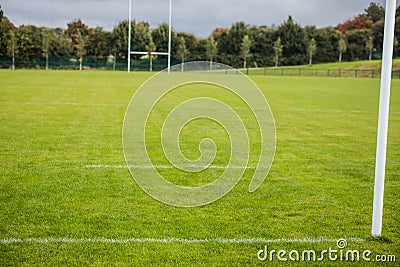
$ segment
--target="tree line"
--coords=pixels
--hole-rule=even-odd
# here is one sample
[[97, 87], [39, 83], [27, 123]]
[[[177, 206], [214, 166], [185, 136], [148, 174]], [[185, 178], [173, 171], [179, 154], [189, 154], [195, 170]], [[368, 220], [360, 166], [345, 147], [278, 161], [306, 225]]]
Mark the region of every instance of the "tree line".
[[[278, 27], [256, 26], [249, 25], [244, 22], [236, 22], [229, 28], [216, 28], [208, 38], [199, 38], [189, 33], [172, 31], [172, 57], [183, 62], [187, 60], [205, 60], [216, 61], [236, 67], [292, 65], [298, 65], [329, 62], [362, 60], [380, 58], [383, 44], [384, 14], [384, 8], [376, 3], [371, 3], [367, 9], [362, 13], [333, 27], [300, 26], [291, 16]], [[114, 64], [118, 60], [126, 61], [128, 52], [128, 31], [129, 23], [126, 19], [118, 23], [111, 32], [103, 30], [101, 27], [91, 28], [79, 19], [74, 20], [68, 23], [66, 28], [59, 28], [37, 27], [33, 25], [23, 25], [16, 27], [4, 14], [0, 7], [0, 59], [10, 59], [14, 68], [16, 62], [23, 66], [25, 62], [30, 62], [34, 60], [45, 60], [47, 69], [49, 58], [57, 57], [72, 58], [79, 62], [81, 69], [83, 59], [89, 57], [95, 61], [113, 60]], [[149, 23], [132, 21], [132, 32], [131, 47], [132, 51], [148, 51], [147, 59], [151, 62], [155, 56], [151, 52], [168, 52], [168, 24], [162, 23], [152, 30]], [[395, 54], [400, 50], [397, 38], [400, 34], [400, 6], [396, 13]], [[133, 59], [137, 60], [144, 56], [132, 55]]]

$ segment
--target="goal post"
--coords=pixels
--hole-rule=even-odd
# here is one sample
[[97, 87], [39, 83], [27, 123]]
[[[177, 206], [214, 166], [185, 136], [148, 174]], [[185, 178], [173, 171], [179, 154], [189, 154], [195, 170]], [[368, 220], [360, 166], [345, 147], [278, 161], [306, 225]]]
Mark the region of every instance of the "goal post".
[[387, 147], [388, 125], [389, 114], [390, 92], [392, 73], [392, 67], [393, 49], [395, 24], [396, 4], [396, 0], [386, 0], [386, 7], [385, 22], [383, 51], [382, 68], [380, 91], [379, 114], [378, 123], [377, 146], [376, 155], [375, 180], [374, 187], [373, 214], [372, 215], [372, 236], [377, 237], [381, 236], [382, 227], [383, 205], [385, 171]]
[[[127, 69], [128, 73], [130, 73], [131, 65], [131, 56], [132, 54], [141, 55], [146, 55], [150, 53], [148, 52], [136, 51], [131, 51], [131, 34], [132, 28], [131, 30], [132, 16], [132, 0], [129, 0], [129, 14], [128, 25], [129, 23], [128, 30], [128, 64]], [[172, 0], [169, 0], [169, 24], [168, 45], [168, 52], [151, 52], [152, 55], [163, 55], [168, 57], [167, 67], [168, 71], [168, 73], [170, 72], [171, 62], [171, 53], [172, 25]]]

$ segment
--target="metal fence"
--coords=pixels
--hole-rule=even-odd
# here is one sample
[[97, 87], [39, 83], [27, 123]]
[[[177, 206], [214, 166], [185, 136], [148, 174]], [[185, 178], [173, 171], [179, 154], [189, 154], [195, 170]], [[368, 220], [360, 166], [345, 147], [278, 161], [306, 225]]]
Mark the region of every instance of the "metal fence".
[[[242, 72], [248, 75], [279, 76], [293, 76], [316, 77], [333, 77], [356, 78], [380, 78], [381, 74], [381, 70], [373, 69], [325, 69], [296, 67], [288, 67], [270, 68], [253, 68], [241, 69]], [[127, 60], [125, 59], [110, 60], [110, 58], [106, 58], [84, 57], [82, 64], [84, 69], [117, 70], [127, 70]], [[53, 69], [78, 70], [80, 64], [79, 59], [72, 57], [73, 58], [57, 57], [50, 57], [48, 63], [48, 68]], [[45, 69], [46, 65], [45, 59], [36, 59], [38, 60], [20, 61], [16, 61], [14, 66], [18, 69], [26, 68], [29, 69]], [[131, 70], [136, 71], [149, 71], [150, 63], [149, 59], [133, 59], [131, 61]], [[158, 71], [167, 68], [167, 58], [155, 58], [152, 62], [152, 67], [153, 71]], [[10, 58], [0, 58], [0, 68], [6, 69], [11, 67], [12, 63]], [[400, 69], [392, 70], [392, 77], [395, 79], [400, 79]], [[181, 60], [173, 60], [171, 65], [179, 64]]]
[[[241, 70], [248, 75], [253, 75], [276, 76], [293, 76], [316, 77], [333, 77], [356, 78], [381, 78], [381, 71], [379, 70], [357, 69], [353, 70], [349, 69], [328, 69], [306, 68], [260, 68], [256, 69], [247, 69]], [[400, 80], [400, 70], [392, 70], [392, 77]]]
[[[94, 69], [105, 70], [127, 70], [127, 59], [118, 59], [114, 61], [113, 59], [107, 58], [84, 57], [82, 61], [82, 67], [86, 70]], [[80, 68], [80, 63], [78, 58], [72, 57], [50, 57], [48, 61], [48, 68], [51, 69], [76, 70]], [[46, 59], [32, 59], [30, 60], [19, 60], [15, 61], [15, 68], [20, 69], [46, 69]], [[131, 63], [131, 70], [138, 71], [148, 71], [150, 67], [150, 59], [138, 59], [132, 58]], [[167, 68], [167, 58], [156, 58], [152, 60], [152, 70], [157, 71]], [[0, 58], [0, 68], [5, 69], [11, 68], [13, 62], [8, 58]], [[179, 60], [171, 62], [174, 64], [181, 62]]]

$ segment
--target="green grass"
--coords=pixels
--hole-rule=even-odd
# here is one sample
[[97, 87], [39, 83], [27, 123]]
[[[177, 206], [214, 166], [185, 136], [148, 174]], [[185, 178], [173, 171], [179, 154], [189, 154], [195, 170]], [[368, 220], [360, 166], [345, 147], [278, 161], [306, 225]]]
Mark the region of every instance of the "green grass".
[[[368, 240], [361, 242], [349, 242], [348, 249], [370, 250], [377, 254], [394, 254], [400, 261], [400, 160], [400, 81], [394, 79], [392, 88], [383, 225], [383, 240], [370, 240], [379, 91], [379, 79], [357, 79], [251, 76], [266, 96], [274, 115], [277, 133], [276, 156], [269, 175], [263, 185], [254, 193], [247, 192], [252, 172], [248, 170], [237, 186], [225, 197], [209, 205], [196, 208], [177, 208], [160, 203], [145, 194], [133, 180], [126, 168], [85, 168], [88, 164], [125, 165], [121, 137], [125, 110], [134, 92], [152, 74], [146, 73], [51, 71], [22, 71], [0, 71], [0, 143], [0, 239], [15, 238], [113, 238], [117, 239], [132, 238], [230, 239], [251, 238], [279, 239], [360, 237]], [[88, 266], [121, 265], [242, 266], [268, 264], [257, 261], [257, 251], [264, 247], [264, 243], [232, 244], [211, 242], [207, 243], [186, 243], [182, 242], [162, 243], [43, 243], [29, 242], [25, 243], [0, 244], [0, 265], [38, 265], [49, 266], [72, 265]], [[211, 136], [221, 139], [222, 147], [226, 139], [213, 131], [219, 131], [217, 126], [203, 122], [200, 126], [193, 125], [182, 133], [183, 151], [189, 157], [196, 157], [198, 141], [204, 134], [203, 127], [210, 127]], [[270, 249], [300, 250], [311, 249], [318, 251], [336, 247], [335, 242], [326, 241], [321, 243], [297, 243], [285, 242], [268, 244]], [[189, 182], [163, 171], [173, 182], [198, 185], [209, 181], [218, 174], [218, 170], [206, 177], [199, 177]], [[162, 118], [155, 116], [153, 126], [156, 131]], [[154, 133], [149, 141], [157, 142], [159, 137]], [[324, 265], [340, 265], [340, 263], [325, 261]], [[183, 93], [179, 97], [190, 97], [192, 92]], [[153, 155], [162, 159], [158, 150]], [[226, 160], [223, 153], [219, 160]], [[272, 265], [280, 264], [276, 259]], [[245, 120], [250, 119], [244, 112]]]

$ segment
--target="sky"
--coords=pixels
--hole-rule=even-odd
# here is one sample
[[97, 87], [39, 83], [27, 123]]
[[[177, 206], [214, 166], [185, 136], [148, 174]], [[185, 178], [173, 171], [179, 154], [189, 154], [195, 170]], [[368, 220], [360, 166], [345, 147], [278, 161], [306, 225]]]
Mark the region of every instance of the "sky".
[[[373, 1], [384, 6], [385, 0], [173, 0], [173, 11], [172, 24], [175, 31], [182, 31], [194, 34], [198, 37], [205, 38], [217, 27], [229, 28], [235, 21], [243, 21], [250, 25], [267, 26], [282, 24], [291, 15], [296, 22], [303, 26], [312, 25], [319, 27], [334, 26], [363, 12], [369, 5]], [[79, 18], [90, 27], [102, 26], [104, 30], [111, 31], [120, 21], [128, 18], [129, 0], [0, 0], [1, 5], [5, 15], [17, 26], [24, 24], [32, 24], [37, 26], [56, 27], [66, 28], [68, 22]], [[168, 22], [168, 16], [169, 0], [132, 0], [132, 18], [141, 21], [148, 21], [153, 29], [163, 22]]]

